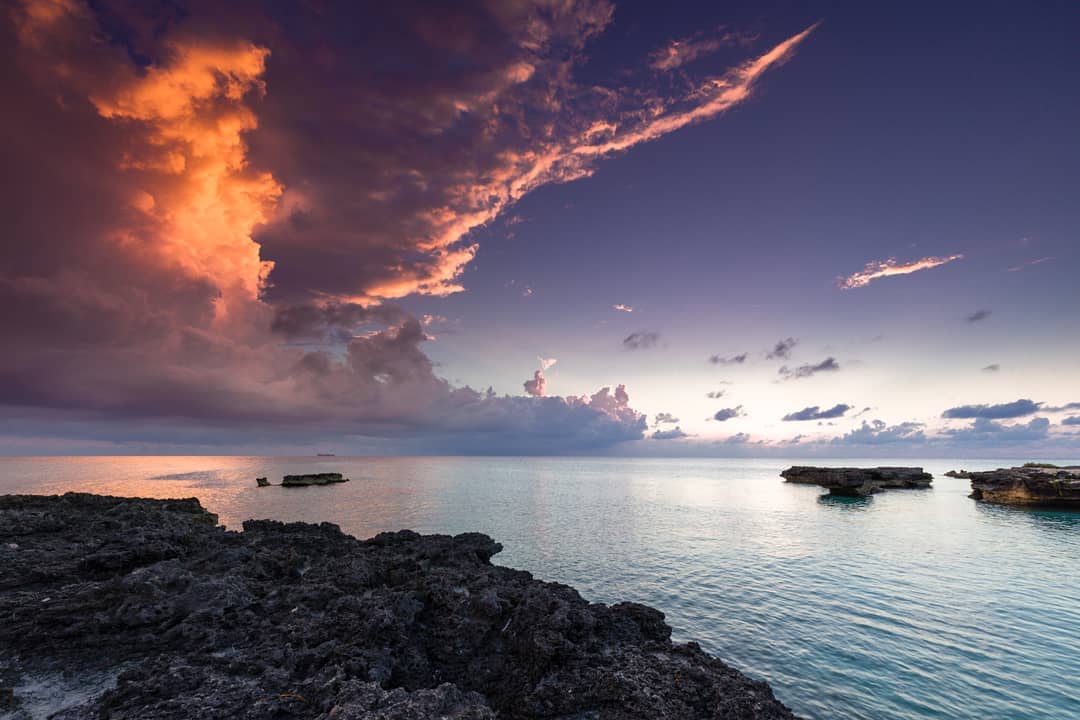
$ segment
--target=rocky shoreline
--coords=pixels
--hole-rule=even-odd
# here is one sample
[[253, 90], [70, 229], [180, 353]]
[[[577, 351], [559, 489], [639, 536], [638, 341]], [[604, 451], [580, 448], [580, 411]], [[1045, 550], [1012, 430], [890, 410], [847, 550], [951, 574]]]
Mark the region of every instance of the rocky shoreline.
[[225, 531], [197, 500], [150, 500], [69, 493], [62, 496], [1, 496], [0, 505], [0, 716], [16, 719], [147, 718], [315, 718], [327, 720], [416, 720], [434, 717], [461, 720], [548, 718], [583, 720], [647, 718], [794, 719], [763, 682], [753, 681], [690, 643], [674, 644], [662, 612], [634, 603], [606, 605], [587, 602], [573, 589], [490, 563], [502, 547], [486, 535], [422, 536], [406, 530], [361, 541], [344, 534], [336, 525], [247, 521], [242, 532]]
[[1030, 464], [1022, 467], [1000, 468], [991, 471], [973, 472], [961, 471], [952, 476], [969, 479], [972, 491], [970, 497], [985, 503], [1080, 510], [1080, 467], [1059, 467], [1047, 464]]

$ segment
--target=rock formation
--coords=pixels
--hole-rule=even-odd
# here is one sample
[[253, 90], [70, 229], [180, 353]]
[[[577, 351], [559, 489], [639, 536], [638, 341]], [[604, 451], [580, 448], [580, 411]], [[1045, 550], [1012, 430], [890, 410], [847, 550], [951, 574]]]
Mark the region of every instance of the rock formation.
[[930, 488], [933, 476], [919, 467], [835, 468], [806, 466], [794, 466], [780, 472], [787, 482], [818, 485], [827, 488], [832, 495], [855, 496], [864, 496], [889, 488]]
[[486, 535], [424, 536], [408, 531], [381, 534], [364, 542], [345, 535], [335, 525], [247, 521], [242, 532], [225, 531], [197, 500], [148, 500], [69, 494], [62, 496], [2, 496], [0, 500], [0, 698], [8, 717], [19, 719], [55, 713], [57, 720], [154, 718], [158, 720], [288, 718], [351, 720], [636, 719], [640, 718], [786, 720], [794, 718], [763, 682], [753, 681], [691, 644], [674, 644], [662, 612], [635, 603], [591, 604], [568, 586], [535, 580], [529, 573], [491, 565], [490, 558], [502, 548]]
[[969, 497], [989, 503], [1002, 504], [1070, 508], [1080, 510], [1080, 467], [1050, 467], [1030, 465], [1024, 467], [1002, 468], [990, 471], [969, 473], [972, 491]]
[[948, 471], [944, 473], [945, 476], [953, 478], [966, 479], [970, 478], [971, 474], [970, 472], [962, 469], [958, 471], [954, 470]]
[[316, 485], [324, 485], [344, 482], [348, 482], [350, 478], [344, 478], [341, 473], [326, 472], [328, 473], [318, 473], [294, 475], [285, 475], [281, 484], [284, 487], [298, 487]]
[[257, 477], [256, 482], [258, 487], [265, 487], [271, 485], [266, 477]]

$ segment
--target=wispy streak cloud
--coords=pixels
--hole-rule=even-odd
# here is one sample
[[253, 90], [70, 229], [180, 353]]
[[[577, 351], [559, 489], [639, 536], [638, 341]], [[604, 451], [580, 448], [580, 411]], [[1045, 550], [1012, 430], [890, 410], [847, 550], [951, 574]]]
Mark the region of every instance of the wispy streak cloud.
[[930, 256], [901, 264], [896, 258], [890, 258], [883, 261], [870, 262], [860, 271], [848, 276], [838, 278], [838, 286], [845, 290], [864, 287], [876, 279], [893, 276], [910, 274], [923, 270], [935, 268], [956, 260], [964, 259], [962, 253], [938, 257]]

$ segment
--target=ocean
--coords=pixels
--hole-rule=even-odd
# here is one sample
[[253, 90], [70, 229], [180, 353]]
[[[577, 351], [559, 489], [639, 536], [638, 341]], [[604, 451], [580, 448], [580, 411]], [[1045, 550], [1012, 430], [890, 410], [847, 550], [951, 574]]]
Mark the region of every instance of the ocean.
[[[982, 469], [1019, 464], [1024, 460], [868, 460], [345, 457], [69, 457], [61, 458], [0, 458], [0, 493], [56, 493], [69, 490], [154, 497], [197, 497], [231, 529], [249, 518], [334, 522], [359, 538], [404, 527], [425, 533], [485, 532], [505, 546], [493, 561], [576, 587], [585, 598], [598, 602], [637, 601], [663, 610], [677, 640], [692, 640], [751, 676], [769, 681], [778, 697], [800, 715], [815, 719], [991, 718], [1017, 720], [1080, 718], [1080, 514], [987, 506], [968, 499], [968, 482], [942, 476], [948, 469]], [[867, 499], [829, 498], [817, 487], [785, 484], [777, 473], [790, 464], [869, 465], [921, 465], [935, 475], [933, 490], [891, 490]], [[255, 477], [314, 471], [341, 471], [353, 480], [347, 484], [299, 489], [256, 488]]]

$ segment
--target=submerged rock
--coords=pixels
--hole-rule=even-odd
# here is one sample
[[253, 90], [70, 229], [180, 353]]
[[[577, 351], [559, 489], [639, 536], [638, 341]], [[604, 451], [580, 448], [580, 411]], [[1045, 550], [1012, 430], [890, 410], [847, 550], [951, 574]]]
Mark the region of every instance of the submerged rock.
[[919, 467], [835, 468], [807, 466], [793, 466], [779, 473], [787, 482], [807, 484], [815, 484], [828, 489], [832, 495], [855, 496], [864, 496], [891, 488], [929, 488], [934, 477]]
[[1023, 467], [1001, 468], [990, 471], [968, 473], [972, 490], [970, 497], [989, 503], [1000, 504], [1055, 507], [1068, 508], [1080, 510], [1080, 467], [1061, 467], [1030, 464]]
[[958, 471], [954, 470], [948, 471], [944, 473], [945, 476], [953, 478], [967, 479], [970, 478], [971, 474], [970, 472], [962, 469]]
[[257, 477], [256, 482], [258, 487], [265, 487], [270, 485], [268, 478], [264, 477]]
[[65, 678], [48, 711], [58, 719], [316, 718], [320, 720], [521, 719], [628, 720], [632, 718], [789, 720], [794, 717], [762, 682], [752, 680], [691, 644], [674, 644], [662, 612], [634, 603], [590, 604], [568, 586], [537, 581], [528, 573], [490, 564], [502, 547], [486, 535], [424, 536], [408, 531], [381, 534], [365, 542], [345, 535], [335, 525], [247, 521], [241, 534], [217, 526], [196, 500], [166, 501], [68, 494], [66, 496], [0, 496], [0, 545], [16, 543], [18, 551], [0, 550], [0, 701], [13, 719], [40, 715], [41, 703], [29, 697], [53, 678]]
[[296, 475], [285, 475], [281, 484], [284, 487], [295, 487], [317, 485], [324, 485], [336, 483], [348, 482], [350, 478], [344, 478], [341, 473], [329, 472], [325, 473], [302, 474]]

